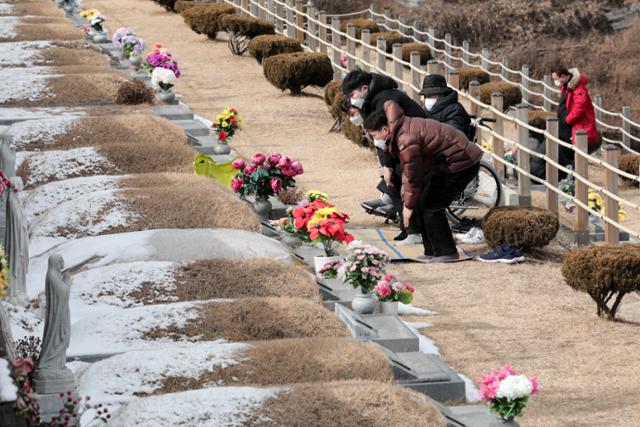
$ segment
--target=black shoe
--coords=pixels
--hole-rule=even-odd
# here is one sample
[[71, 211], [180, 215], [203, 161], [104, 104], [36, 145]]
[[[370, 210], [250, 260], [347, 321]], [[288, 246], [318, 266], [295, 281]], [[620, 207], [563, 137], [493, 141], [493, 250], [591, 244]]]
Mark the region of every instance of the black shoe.
[[402, 231], [396, 236], [395, 236], [393, 240], [396, 241], [401, 241], [405, 240], [408, 236], [409, 235], [405, 232], [407, 231]]
[[361, 203], [361, 206], [366, 210], [372, 212], [376, 210], [377, 208], [382, 207], [386, 205], [386, 203], [379, 198], [374, 200]]

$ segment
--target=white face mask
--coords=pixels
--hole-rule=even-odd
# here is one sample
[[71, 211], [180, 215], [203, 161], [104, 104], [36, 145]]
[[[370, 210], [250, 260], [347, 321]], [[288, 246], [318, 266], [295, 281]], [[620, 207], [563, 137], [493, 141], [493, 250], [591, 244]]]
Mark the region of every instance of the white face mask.
[[558, 80], [554, 80], [554, 85], [559, 88], [560, 87], [562, 86], [562, 83]]
[[363, 124], [364, 120], [361, 115], [358, 115], [354, 116], [349, 118], [351, 119], [349, 119], [351, 123], [357, 126], [361, 126]]
[[431, 110], [435, 105], [437, 102], [437, 98], [425, 98], [424, 103], [426, 110], [431, 111]]
[[384, 139], [374, 139], [373, 141], [375, 146], [380, 149], [384, 149], [386, 145], [386, 140]]
[[361, 109], [364, 104], [365, 99], [363, 98], [350, 98], [350, 101], [351, 105], [359, 109]]

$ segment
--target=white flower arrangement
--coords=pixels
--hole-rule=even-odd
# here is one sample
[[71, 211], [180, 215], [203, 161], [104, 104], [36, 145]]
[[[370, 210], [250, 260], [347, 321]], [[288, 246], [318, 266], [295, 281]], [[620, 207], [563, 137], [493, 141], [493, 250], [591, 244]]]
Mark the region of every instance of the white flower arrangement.
[[106, 21], [106, 17], [100, 13], [94, 15], [91, 19], [90, 24], [93, 29], [98, 32], [102, 32], [104, 30], [102, 26], [102, 24]]
[[151, 81], [152, 85], [155, 89], [159, 89], [165, 91], [170, 90], [173, 86], [174, 81], [176, 80], [176, 76], [172, 70], [158, 67], [153, 70], [151, 77]]
[[501, 381], [496, 394], [496, 398], [505, 398], [510, 401], [531, 396], [533, 392], [533, 383], [524, 375], [512, 375]]

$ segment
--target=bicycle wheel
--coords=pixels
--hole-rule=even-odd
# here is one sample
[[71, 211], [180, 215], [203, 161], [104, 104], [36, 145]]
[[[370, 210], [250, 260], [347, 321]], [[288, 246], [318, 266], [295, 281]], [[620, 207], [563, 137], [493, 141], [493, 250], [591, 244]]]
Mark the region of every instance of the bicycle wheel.
[[455, 224], [459, 223], [465, 218], [471, 220], [475, 219], [478, 220], [482, 219], [490, 209], [499, 205], [502, 191], [501, 184], [497, 174], [491, 165], [481, 160], [478, 175], [469, 183], [465, 189], [451, 204], [446, 211], [448, 218]]

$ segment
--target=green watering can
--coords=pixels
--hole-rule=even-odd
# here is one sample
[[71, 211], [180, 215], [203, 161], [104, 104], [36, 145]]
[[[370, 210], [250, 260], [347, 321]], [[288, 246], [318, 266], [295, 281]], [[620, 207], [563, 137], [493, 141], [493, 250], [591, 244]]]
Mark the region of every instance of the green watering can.
[[204, 154], [199, 154], [194, 161], [194, 169], [196, 174], [209, 177], [215, 180], [221, 184], [226, 188], [230, 188], [231, 180], [234, 178], [238, 171], [232, 168], [231, 162], [218, 164], [212, 157]]

